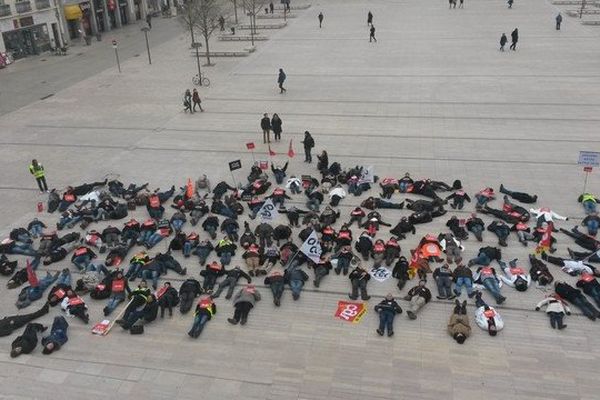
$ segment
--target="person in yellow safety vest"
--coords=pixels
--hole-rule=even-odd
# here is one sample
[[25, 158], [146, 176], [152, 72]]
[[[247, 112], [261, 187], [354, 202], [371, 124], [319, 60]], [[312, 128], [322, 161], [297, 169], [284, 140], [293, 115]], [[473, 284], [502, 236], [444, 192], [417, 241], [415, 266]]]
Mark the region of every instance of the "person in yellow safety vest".
[[43, 165], [39, 163], [36, 159], [33, 159], [29, 167], [29, 171], [35, 178], [41, 193], [48, 192], [48, 187], [45, 178], [45, 173]]
[[582, 204], [587, 215], [594, 214], [596, 213], [596, 204], [600, 202], [593, 194], [587, 193], [582, 193], [578, 198], [578, 202], [582, 203]]
[[188, 333], [189, 336], [193, 338], [198, 338], [207, 322], [212, 319], [212, 318], [217, 311], [216, 305], [210, 297], [206, 296], [206, 297], [201, 298], [196, 307], [194, 321], [192, 327]]

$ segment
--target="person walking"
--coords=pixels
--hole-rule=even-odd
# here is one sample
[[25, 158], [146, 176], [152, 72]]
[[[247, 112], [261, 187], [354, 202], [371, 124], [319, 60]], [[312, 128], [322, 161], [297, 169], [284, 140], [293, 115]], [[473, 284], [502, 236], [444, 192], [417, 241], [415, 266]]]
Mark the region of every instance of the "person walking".
[[367, 22], [368, 26], [372, 25], [373, 19], [373, 15], [369, 10], [367, 17]]
[[556, 30], [560, 30], [560, 28], [562, 21], [562, 16], [560, 12], [556, 17]]
[[146, 16], [146, 22], [148, 26], [148, 27], [151, 31], [152, 27], [151, 20], [152, 20], [152, 16], [149, 12]]
[[186, 89], [185, 93], [183, 98], [184, 112], [190, 111], [190, 113], [193, 113], [192, 106], [192, 97], [191, 93], [189, 89]]
[[43, 165], [39, 163], [36, 159], [33, 159], [29, 167], [29, 170], [36, 180], [40, 191], [40, 193], [48, 192], [48, 187], [45, 178], [45, 173]]
[[505, 33], [504, 32], [501, 36], [500, 41], [500, 51], [504, 51], [504, 46], [505, 46], [507, 42], [507, 38]]
[[225, 20], [223, 16], [221, 15], [218, 20], [220, 29], [220, 31], [224, 31], [225, 29]]
[[510, 48], [511, 50], [516, 51], [516, 47], [519, 37], [517, 28], [515, 28], [511, 34], [511, 38], [512, 42]]
[[318, 16], [319, 24], [319, 28], [323, 27], [322, 26], [323, 19], [324, 17], [322, 12], [320, 12]]
[[278, 114], [274, 113], [272, 118], [271, 121], [271, 128], [274, 134], [274, 140], [276, 141], [280, 141], [281, 139], [282, 125], [282, 121], [278, 115]]
[[311, 151], [315, 144], [314, 140], [309, 131], [305, 131], [305, 136], [303, 141], [302, 142], [304, 146], [305, 156], [305, 162], [311, 163], [312, 161]]
[[375, 37], [375, 29], [374, 25], [371, 24], [370, 32], [370, 36], [369, 40], [371, 43], [374, 39], [375, 42], [377, 42], [377, 39]]
[[273, 14], [274, 12], [274, 5], [272, 1], [271, 1], [269, 5], [270, 13]]
[[271, 123], [267, 113], [266, 112], [261, 120], [260, 124], [263, 131], [263, 143], [270, 143], [270, 137]]
[[509, 9], [512, 8], [512, 7], [514, 0], [508, 0], [508, 7]]
[[459, 7], [460, 8], [465, 8], [463, 7], [464, 5], [464, 0], [460, 0]]
[[279, 88], [280, 88], [280, 93], [282, 93], [286, 92], [286, 90], [283, 86], [283, 82], [284, 83], [286, 79], [286, 75], [284, 71], [280, 67], [279, 71], [278, 80], [277, 80]]
[[197, 89], [193, 89], [193, 93], [192, 97], [193, 103], [193, 111], [196, 111], [196, 107], [197, 105], [202, 113], [204, 111], [202, 107], [201, 106], [201, 100], [197, 91]]

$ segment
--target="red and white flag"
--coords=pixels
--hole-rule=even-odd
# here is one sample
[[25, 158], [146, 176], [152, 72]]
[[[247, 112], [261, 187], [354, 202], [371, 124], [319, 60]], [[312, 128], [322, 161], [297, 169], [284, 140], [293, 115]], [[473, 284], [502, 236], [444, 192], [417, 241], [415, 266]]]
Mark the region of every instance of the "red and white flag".
[[34, 270], [33, 269], [29, 259], [27, 259], [26, 264], [26, 268], [28, 283], [29, 283], [31, 287], [36, 287], [39, 285], [39, 281]]

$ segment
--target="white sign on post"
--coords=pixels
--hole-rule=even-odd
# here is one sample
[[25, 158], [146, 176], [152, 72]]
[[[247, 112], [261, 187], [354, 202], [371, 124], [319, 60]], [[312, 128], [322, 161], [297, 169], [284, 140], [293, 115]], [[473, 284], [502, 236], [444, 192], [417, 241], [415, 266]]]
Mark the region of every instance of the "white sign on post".
[[267, 199], [261, 208], [258, 212], [261, 221], [271, 221], [277, 218], [279, 214], [271, 199]]
[[581, 165], [593, 167], [597, 167], [600, 166], [600, 152], [580, 151], [579, 154], [578, 164]]

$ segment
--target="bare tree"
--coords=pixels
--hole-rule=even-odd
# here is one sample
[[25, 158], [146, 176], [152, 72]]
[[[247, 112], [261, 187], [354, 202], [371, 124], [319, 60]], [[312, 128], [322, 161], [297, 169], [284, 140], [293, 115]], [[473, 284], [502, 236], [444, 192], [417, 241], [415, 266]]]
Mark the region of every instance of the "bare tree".
[[235, 23], [237, 26], [238, 22], [238, 6], [237, 4], [238, 0], [229, 0], [233, 3], [234, 15]]
[[242, 4], [245, 12], [250, 18], [250, 29], [252, 37], [256, 34], [256, 15], [262, 10], [264, 6], [268, 4], [266, 0], [242, 0]]
[[223, 14], [225, 0], [187, 0], [182, 4], [179, 15], [179, 20], [186, 29], [190, 31], [191, 38], [193, 44], [195, 41], [195, 31], [199, 32], [204, 38], [206, 53], [207, 65], [211, 65], [210, 56], [209, 40], [213, 33], [219, 26], [219, 19]]

